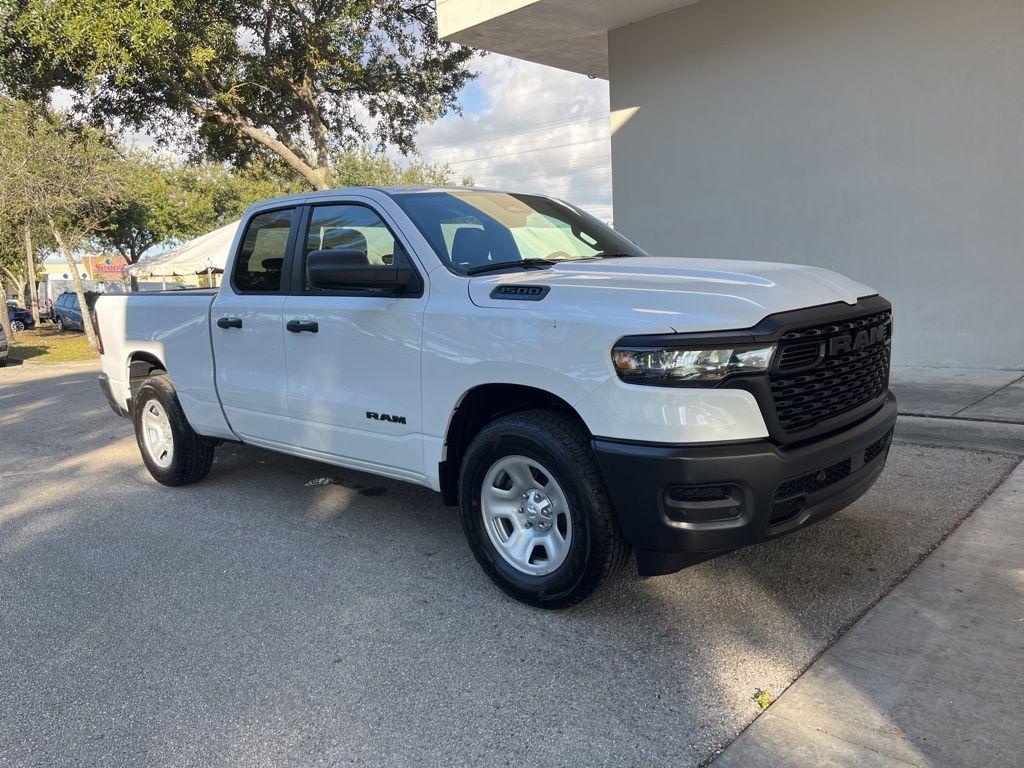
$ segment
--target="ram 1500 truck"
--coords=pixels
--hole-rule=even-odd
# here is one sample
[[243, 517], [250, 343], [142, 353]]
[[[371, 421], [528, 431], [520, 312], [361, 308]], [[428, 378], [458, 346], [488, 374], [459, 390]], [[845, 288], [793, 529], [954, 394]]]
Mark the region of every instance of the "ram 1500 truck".
[[306, 194], [257, 204], [243, 216], [219, 289], [101, 297], [96, 307], [103, 351], [101, 385], [115, 411], [132, 419], [143, 460], [154, 479], [169, 486], [197, 482], [210, 471], [216, 445], [238, 442], [429, 486], [458, 508], [469, 545], [487, 575], [518, 600], [544, 607], [566, 607], [588, 596], [634, 555], [641, 576], [662, 574], [802, 528], [846, 507], [871, 487], [884, 467], [897, 411], [888, 386], [892, 307], [871, 288], [824, 269], [789, 264], [650, 256], [622, 235], [571, 204], [542, 196], [462, 188], [359, 188]]

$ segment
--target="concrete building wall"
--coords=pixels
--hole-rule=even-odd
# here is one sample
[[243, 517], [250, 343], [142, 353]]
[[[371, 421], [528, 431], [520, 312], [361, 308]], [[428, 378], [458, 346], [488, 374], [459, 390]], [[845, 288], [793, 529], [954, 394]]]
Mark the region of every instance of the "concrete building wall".
[[655, 254], [797, 262], [829, 267], [877, 288], [895, 304], [896, 364], [1021, 368], [1024, 361], [1024, 1], [1006, 0], [706, 0], [609, 32], [614, 197], [616, 226]]

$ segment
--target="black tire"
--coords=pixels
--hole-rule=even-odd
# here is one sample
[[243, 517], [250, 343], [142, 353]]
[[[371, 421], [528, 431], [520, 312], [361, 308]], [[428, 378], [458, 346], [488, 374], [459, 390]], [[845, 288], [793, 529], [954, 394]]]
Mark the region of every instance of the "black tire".
[[[463, 458], [459, 479], [461, 519], [468, 542], [481, 567], [498, 586], [517, 600], [538, 607], [552, 609], [565, 608], [580, 602], [621, 571], [632, 552], [623, 537], [586, 431], [568, 415], [556, 411], [534, 410], [512, 414], [492, 422], [476, 435]], [[538, 461], [550, 470], [564, 494], [570, 508], [573, 530], [569, 551], [563, 563], [550, 574], [538, 576], [523, 573], [504, 559], [492, 542], [485, 528], [480, 502], [484, 479], [489, 469], [501, 458], [519, 455]]]
[[12, 332], [21, 332], [27, 329], [23, 321], [16, 320], [11, 322], [11, 328]]
[[[155, 480], [167, 486], [179, 486], [195, 483], [207, 476], [213, 463], [214, 447], [210, 442], [197, 434], [190, 426], [181, 407], [172, 384], [166, 374], [157, 374], [145, 379], [133, 401], [132, 418], [135, 429], [136, 439], [145, 465]], [[171, 430], [173, 445], [172, 459], [166, 468], [159, 466], [149, 455], [143, 443], [142, 416], [147, 404], [156, 400], [167, 415]]]

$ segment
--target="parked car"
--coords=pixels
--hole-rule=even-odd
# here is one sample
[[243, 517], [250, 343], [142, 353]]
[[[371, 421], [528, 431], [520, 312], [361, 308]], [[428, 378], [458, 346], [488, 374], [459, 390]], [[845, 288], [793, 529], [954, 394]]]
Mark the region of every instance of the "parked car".
[[641, 576], [659, 575], [805, 527], [846, 507], [872, 486], [884, 467], [897, 412], [889, 386], [891, 305], [873, 289], [830, 271], [787, 263], [651, 257], [627, 238], [570, 204], [546, 197], [467, 189], [337, 190], [274, 200], [252, 207], [243, 218], [220, 290], [104, 296], [97, 304], [102, 354], [101, 386], [115, 412], [132, 418], [143, 461], [156, 481], [173, 486], [197, 482], [208, 473], [219, 441], [235, 441], [422, 484], [459, 506], [468, 544], [487, 575], [515, 598], [541, 607], [564, 607], [584, 599], [634, 556]]
[[[84, 331], [83, 318], [77, 294], [73, 292], [66, 292], [61, 294], [53, 305], [52, 315], [58, 331], [63, 332], [69, 330]], [[100, 294], [93, 292], [86, 292], [85, 296], [88, 309], [92, 310]]]
[[12, 331], [18, 332], [35, 327], [35, 321], [31, 312], [27, 309], [9, 304], [8, 302], [7, 309], [8, 316]]
[[9, 343], [4, 330], [2, 326], [0, 326], [0, 367], [6, 366], [9, 354]]

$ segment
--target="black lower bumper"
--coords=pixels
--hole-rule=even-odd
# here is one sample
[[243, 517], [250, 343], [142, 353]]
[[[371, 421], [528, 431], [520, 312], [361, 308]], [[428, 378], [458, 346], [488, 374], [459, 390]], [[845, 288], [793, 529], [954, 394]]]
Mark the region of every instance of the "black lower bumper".
[[896, 401], [891, 392], [881, 409], [840, 433], [791, 448], [781, 448], [768, 440], [701, 446], [652, 446], [595, 438], [594, 447], [616, 508], [623, 533], [636, 550], [638, 569], [643, 576], [669, 573], [729, 551], [780, 536], [823, 519], [852, 503], [872, 486], [884, 467], [896, 417]]
[[108, 376], [104, 373], [100, 373], [98, 379], [100, 388], [107, 400], [111, 408], [115, 413], [124, 418], [130, 418], [130, 413], [123, 405], [119, 404], [113, 395], [110, 385]]

